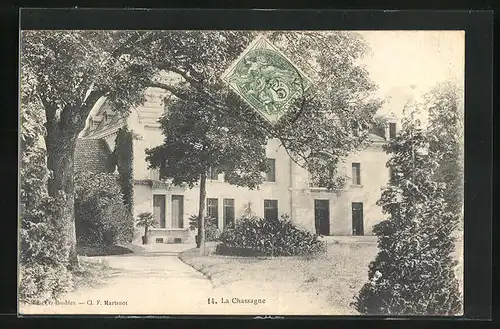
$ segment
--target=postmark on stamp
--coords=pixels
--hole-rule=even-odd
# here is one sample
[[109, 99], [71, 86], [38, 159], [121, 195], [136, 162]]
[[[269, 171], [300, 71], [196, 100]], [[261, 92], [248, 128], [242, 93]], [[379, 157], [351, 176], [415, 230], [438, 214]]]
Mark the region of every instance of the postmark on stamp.
[[270, 122], [274, 124], [293, 106], [294, 102], [302, 98], [307, 90], [312, 86], [311, 80], [303, 73], [288, 59], [264, 37], [260, 36], [250, 44], [247, 48], [233, 64], [228, 69], [223, 75], [222, 78], [233, 90], [253, 108]]

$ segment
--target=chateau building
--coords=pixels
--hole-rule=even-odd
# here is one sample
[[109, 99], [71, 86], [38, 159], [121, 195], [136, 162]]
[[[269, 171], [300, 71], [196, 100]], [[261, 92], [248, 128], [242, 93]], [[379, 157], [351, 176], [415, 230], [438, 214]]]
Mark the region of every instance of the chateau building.
[[[253, 190], [228, 184], [224, 180], [224, 175], [212, 170], [206, 183], [206, 209], [208, 214], [216, 218], [220, 229], [231, 227], [248, 207], [256, 215], [267, 218], [288, 214], [293, 222], [300, 227], [325, 235], [372, 235], [372, 227], [383, 219], [381, 208], [375, 204], [380, 196], [381, 189], [389, 180], [389, 169], [385, 166], [389, 156], [381, 149], [387, 140], [396, 134], [396, 123], [391, 121], [385, 131], [378, 134], [370, 134], [370, 144], [366, 149], [349, 155], [341, 165], [340, 172], [350, 177], [344, 188], [332, 191], [313, 186], [309, 173], [293, 161], [277, 140], [270, 140], [267, 147], [267, 157], [272, 170], [267, 174], [265, 182], [257, 189]], [[158, 223], [157, 227], [151, 229], [149, 243], [180, 243], [193, 242], [195, 232], [189, 231], [189, 217], [198, 213], [199, 189], [171, 185], [159, 179], [159, 171], [149, 169], [145, 159], [145, 150], [159, 145], [164, 141], [158, 122], [164, 110], [163, 100], [166, 94], [164, 90], [150, 87], [146, 92], [147, 101], [141, 106], [132, 109], [128, 115], [124, 116], [115, 112], [105, 99], [100, 99], [90, 114], [85, 128], [79, 136], [76, 152], [76, 168], [86, 169], [105, 170], [104, 160], [92, 161], [90, 157], [107, 157], [113, 149], [117, 131], [126, 124], [138, 138], [133, 140], [134, 212], [135, 217], [142, 212], [152, 212]]]

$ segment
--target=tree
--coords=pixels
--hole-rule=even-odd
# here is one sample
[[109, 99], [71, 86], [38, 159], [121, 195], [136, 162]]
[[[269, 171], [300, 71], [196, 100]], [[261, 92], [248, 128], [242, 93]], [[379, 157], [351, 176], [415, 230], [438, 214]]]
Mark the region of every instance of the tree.
[[126, 127], [121, 127], [118, 132], [115, 141], [115, 148], [113, 153], [119, 175], [119, 179], [123, 196], [123, 200], [128, 209], [132, 214], [133, 210], [133, 133]]
[[435, 174], [435, 180], [441, 182], [446, 183], [446, 188], [444, 194], [447, 210], [463, 218], [462, 210], [463, 202], [464, 176], [464, 133], [463, 90], [457, 85], [450, 81], [447, 81], [438, 85], [429, 92], [426, 96], [426, 106], [429, 112], [429, 133], [434, 137], [431, 141], [431, 149], [442, 154], [439, 164]]
[[[177, 98], [205, 111], [215, 111], [260, 127], [262, 135], [279, 139], [294, 161], [301, 166], [315, 172], [319, 175], [328, 175], [329, 188], [338, 187], [339, 181], [333, 178], [337, 173], [338, 164], [340, 160], [355, 149], [365, 146], [374, 114], [383, 102], [370, 96], [377, 87], [369, 78], [367, 70], [357, 62], [370, 50], [361, 36], [354, 32], [282, 31], [273, 31], [261, 32], [280, 50], [313, 80], [313, 86], [307, 94], [295, 104], [295, 111], [291, 111], [288, 116], [283, 117], [279, 125], [271, 126], [227, 87], [220, 78], [224, 71], [244, 50], [259, 33], [250, 31], [156, 31], [149, 48], [136, 48], [130, 55], [149, 61], [151, 66], [177, 75], [182, 82], [174, 85], [158, 81], [155, 86], [168, 90]], [[318, 154], [323, 154], [322, 161], [317, 160]]]
[[461, 309], [461, 299], [458, 282], [453, 271], [457, 263], [452, 258], [451, 253], [454, 248], [454, 239], [452, 233], [459, 219], [455, 214], [446, 211], [443, 184], [434, 180], [441, 154], [430, 147], [433, 137], [421, 128], [418, 122], [411, 117], [404, 121], [398, 136], [390, 141], [385, 150], [392, 155], [387, 165], [391, 167], [394, 174], [389, 183], [384, 189], [378, 203], [388, 218], [375, 226], [373, 231], [378, 237], [379, 253], [369, 266], [368, 276], [370, 281], [363, 286], [355, 300], [354, 305], [359, 312], [364, 314], [405, 315], [456, 315]]
[[[367, 44], [354, 32], [265, 32], [271, 41], [313, 78], [315, 92], [301, 100], [299, 111], [284, 119], [279, 127], [270, 128], [221, 82], [219, 77], [229, 64], [235, 59], [258, 33], [249, 31], [23, 31], [21, 36], [21, 79], [29, 71], [33, 82], [33, 95], [42, 106], [46, 119], [46, 133], [47, 165], [52, 174], [48, 184], [48, 194], [54, 196], [61, 190], [67, 195], [66, 202], [57, 218], [64, 224], [71, 246], [71, 267], [77, 267], [74, 209], [74, 191], [73, 168], [76, 138], [82, 129], [93, 106], [102, 97], [106, 97], [118, 111], [127, 112], [131, 106], [144, 102], [144, 91], [147, 86], [164, 88], [180, 99], [190, 104], [192, 108], [202, 108], [208, 111], [233, 112], [237, 118], [254, 124], [260, 122], [264, 135], [279, 138], [296, 163], [320, 173], [328, 172], [333, 175], [339, 159], [365, 142], [371, 118], [380, 105], [380, 101], [366, 99], [376, 86], [369, 80], [367, 70], [356, 63], [367, 52]], [[161, 72], [175, 73], [182, 78], [180, 83], [170, 83], [158, 78]], [[330, 155], [326, 164], [316, 165], [314, 159], [321, 150]], [[21, 102], [29, 101], [22, 97]]]
[[216, 111], [210, 111], [189, 102], [179, 99], [168, 104], [168, 111], [160, 120], [161, 128], [165, 138], [163, 144], [154, 148], [146, 150], [146, 159], [152, 168], [160, 168], [162, 178], [171, 179], [174, 185], [180, 185], [187, 184], [190, 189], [198, 182], [200, 187], [199, 198], [198, 229], [197, 247], [204, 253], [205, 231], [205, 223], [204, 219], [206, 190], [206, 180], [209, 170], [217, 168], [220, 172], [225, 173], [226, 181], [234, 185], [245, 186], [252, 189], [257, 187], [263, 180], [263, 173], [267, 168], [265, 152], [266, 139], [260, 132], [259, 127], [245, 122]]
[[78, 135], [84, 127], [87, 118], [94, 104], [102, 97], [107, 97], [115, 106], [118, 111], [127, 111], [130, 105], [144, 102], [142, 91], [152, 75], [148, 67], [127, 57], [123, 50], [142, 45], [147, 39], [148, 34], [144, 32], [118, 31], [21, 31], [21, 89], [26, 88], [22, 83], [29, 80], [24, 76], [29, 75], [30, 97], [21, 96], [21, 104], [27, 105], [36, 101], [40, 106], [39, 110], [45, 114], [45, 123], [46, 133], [44, 137], [47, 154], [47, 165], [51, 175], [47, 183], [49, 196], [54, 197], [63, 191], [66, 196], [66, 201], [56, 218], [64, 228], [70, 244], [70, 267], [77, 268], [75, 221], [74, 208], [74, 183], [73, 172], [75, 143]]
[[[182, 81], [176, 85], [159, 82], [154, 86], [169, 90], [176, 98], [172, 106], [184, 108], [184, 112], [199, 112], [190, 118], [178, 118], [179, 123], [183, 128], [182, 135], [166, 130], [170, 124], [164, 124], [162, 128], [170, 145], [156, 149], [148, 158], [154, 167], [160, 167], [164, 159], [153, 155], [176, 150], [174, 136], [179, 136], [183, 157], [196, 159], [196, 165], [178, 168], [188, 184], [199, 180], [201, 194], [205, 189], [206, 171], [219, 161], [206, 156], [205, 132], [212, 132], [217, 126], [228, 127], [237, 123], [242, 140], [250, 140], [243, 131], [248, 132], [260, 142], [248, 143], [261, 152], [257, 147], [263, 140], [262, 146], [271, 138], [278, 139], [295, 162], [318, 175], [327, 175], [328, 187], [333, 189], [343, 182], [335, 178], [339, 161], [352, 151], [365, 145], [374, 114], [381, 104], [380, 100], [368, 98], [377, 86], [369, 79], [367, 70], [356, 63], [369, 49], [359, 34], [347, 32], [285, 32], [281, 31], [263, 32], [268, 39], [313, 79], [313, 89], [295, 104], [296, 110], [283, 117], [278, 125], [271, 126], [221, 82], [220, 76], [258, 34], [256, 32], [240, 31], [175, 31], [171, 32], [156, 32], [155, 40], [148, 49], [137, 48], [133, 55], [150, 61], [152, 66], [176, 74]], [[258, 179], [253, 162], [263, 158], [258, 157], [240, 164], [242, 172], [251, 172], [251, 176]], [[231, 118], [227, 124], [210, 121], [210, 115], [214, 118]], [[207, 140], [216, 141], [220, 138], [226, 141], [225, 135], [218, 132]], [[200, 195], [200, 219], [204, 208], [204, 195]], [[172, 169], [168, 169], [167, 177], [176, 176]], [[190, 172], [183, 172], [183, 168], [190, 168]], [[237, 175], [229, 179], [241, 180]], [[203, 222], [198, 227], [203, 233]], [[174, 164], [169, 164], [168, 168], [176, 168]], [[185, 132], [192, 135], [186, 139]], [[234, 174], [230, 171], [225, 171], [230, 176]], [[188, 131], [197, 129], [200, 133]], [[318, 154], [323, 155], [318, 162]], [[255, 149], [250, 146], [250, 152]], [[179, 129], [171, 125], [174, 130]]]
[[64, 229], [56, 219], [56, 214], [64, 199], [64, 195], [59, 195], [55, 198], [48, 196], [46, 183], [49, 178], [49, 172], [46, 165], [46, 152], [43, 146], [43, 138], [45, 131], [43, 124], [43, 113], [40, 105], [33, 97], [33, 81], [29, 71], [23, 75], [21, 83], [21, 98], [31, 100], [25, 103], [21, 103], [20, 110], [20, 222], [20, 228], [19, 273], [20, 277], [19, 296], [19, 301], [29, 303], [33, 302], [38, 303], [52, 301], [72, 288], [72, 274], [67, 270], [68, 246], [65, 235], [60, 234]]

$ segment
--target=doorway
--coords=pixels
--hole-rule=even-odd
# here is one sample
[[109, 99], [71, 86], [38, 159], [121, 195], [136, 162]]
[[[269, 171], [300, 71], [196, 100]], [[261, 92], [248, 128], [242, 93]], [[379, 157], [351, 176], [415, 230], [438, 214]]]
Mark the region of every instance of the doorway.
[[329, 200], [314, 200], [315, 216], [315, 224], [316, 234], [320, 235], [324, 235], [328, 236], [330, 233], [330, 225], [329, 204]]
[[172, 213], [172, 222], [171, 227], [174, 228], [183, 228], [184, 226], [183, 220], [184, 208], [184, 199], [182, 195], [172, 195], [172, 207], [171, 205]]
[[353, 202], [352, 205], [352, 234], [356, 236], [360, 236], [364, 235], [363, 213], [363, 203], [359, 202]]
[[153, 216], [155, 220], [159, 225], [160, 228], [164, 228], [166, 227], [165, 216], [165, 212], [166, 196], [164, 195], [159, 195], [155, 194], [154, 196], [153, 194]]

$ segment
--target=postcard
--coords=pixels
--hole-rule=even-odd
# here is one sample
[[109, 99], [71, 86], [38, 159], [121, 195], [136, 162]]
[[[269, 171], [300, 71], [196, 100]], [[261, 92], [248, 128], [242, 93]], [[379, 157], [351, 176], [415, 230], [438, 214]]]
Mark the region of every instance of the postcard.
[[410, 315], [450, 316], [463, 314], [464, 74], [465, 31], [331, 30], [22, 30], [20, 34], [20, 193], [18, 298], [20, 315], [324, 315]]

